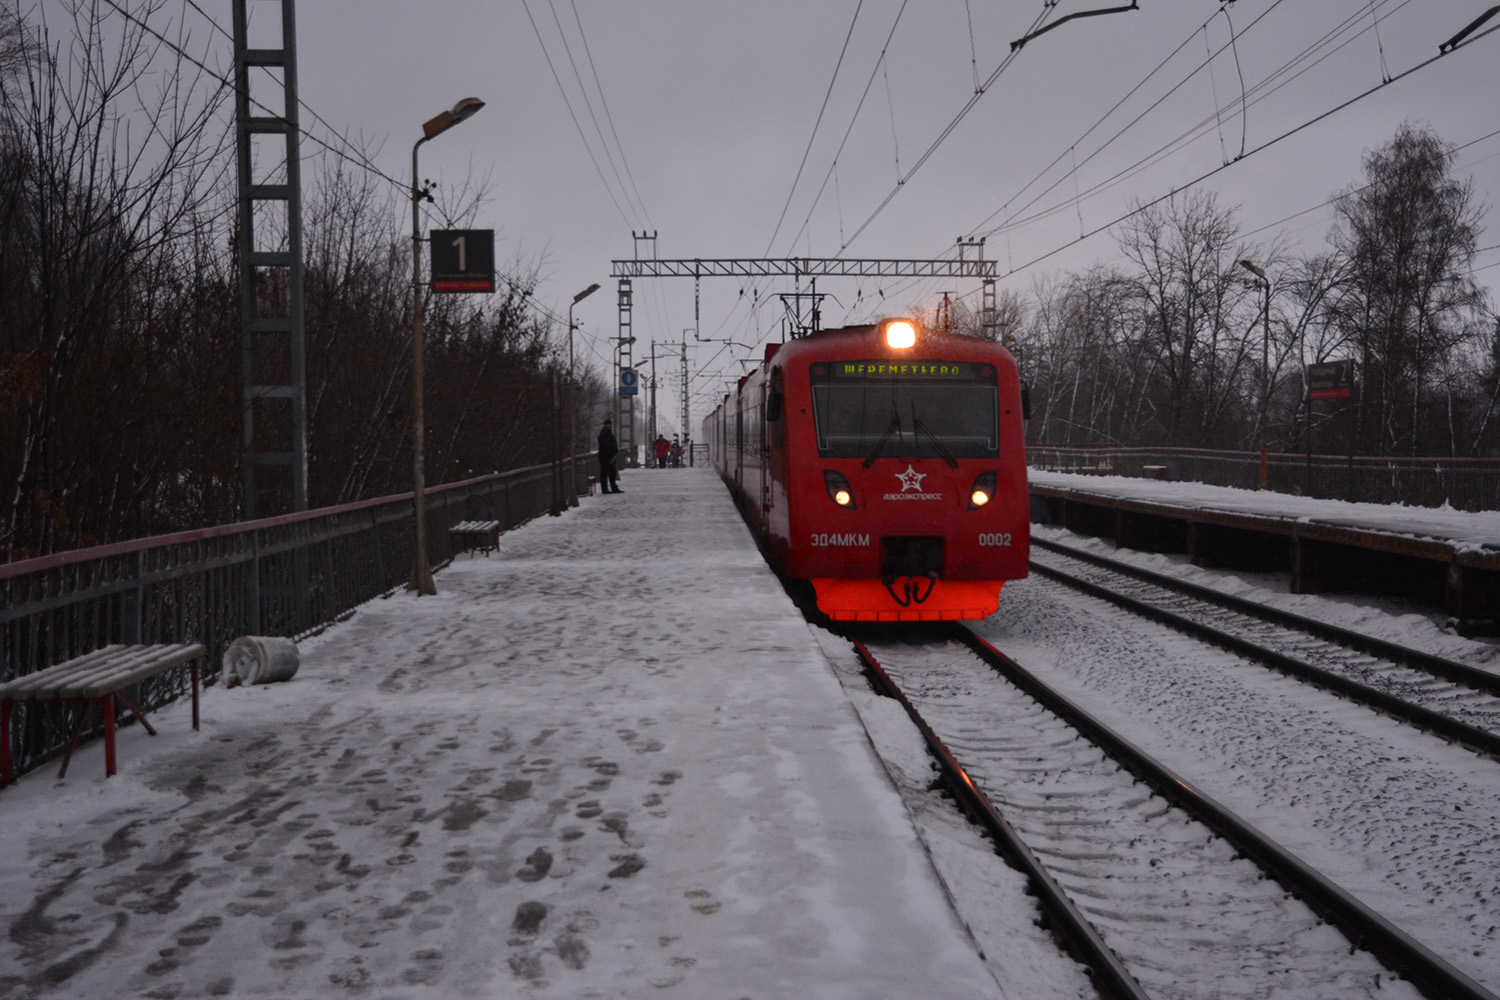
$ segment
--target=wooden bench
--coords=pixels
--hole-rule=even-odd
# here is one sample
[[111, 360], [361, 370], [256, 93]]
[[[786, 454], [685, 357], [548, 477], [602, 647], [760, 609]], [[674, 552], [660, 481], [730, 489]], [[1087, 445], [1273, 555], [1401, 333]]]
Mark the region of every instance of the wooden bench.
[[59, 777], [64, 777], [91, 706], [96, 702], [103, 713], [106, 777], [116, 774], [114, 699], [119, 698], [151, 736], [157, 733], [147, 721], [141, 709], [128, 698], [124, 690], [174, 667], [191, 662], [193, 730], [199, 730], [199, 697], [202, 659], [206, 653], [205, 645], [195, 643], [152, 645], [109, 645], [93, 652], [0, 684], [0, 786], [11, 783], [10, 719], [13, 703], [25, 701], [80, 702], [72, 737]]
[[497, 547], [500, 524], [499, 520], [471, 520], [459, 522], [450, 528], [450, 558], [456, 556], [460, 543], [467, 552], [472, 542], [482, 545], [486, 559], [492, 547]]

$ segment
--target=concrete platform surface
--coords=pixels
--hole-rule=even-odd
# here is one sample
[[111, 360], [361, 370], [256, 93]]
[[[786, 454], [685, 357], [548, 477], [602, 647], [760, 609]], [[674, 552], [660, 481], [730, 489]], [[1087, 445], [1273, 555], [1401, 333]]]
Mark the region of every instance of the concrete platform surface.
[[161, 711], [155, 739], [133, 726], [121, 731], [121, 775], [105, 780], [96, 745], [79, 754], [65, 782], [47, 765], [0, 793], [0, 924], [0, 998], [265, 996], [338, 997], [988, 998], [1005, 995], [952, 910], [911, 821], [816, 640], [768, 570], [718, 480], [705, 470], [631, 470], [621, 495], [592, 497], [560, 518], [543, 518], [501, 537], [497, 552], [461, 556], [437, 575], [437, 597], [392, 594], [300, 645], [300, 669], [289, 682], [205, 693], [203, 731], [192, 733], [184, 705]]

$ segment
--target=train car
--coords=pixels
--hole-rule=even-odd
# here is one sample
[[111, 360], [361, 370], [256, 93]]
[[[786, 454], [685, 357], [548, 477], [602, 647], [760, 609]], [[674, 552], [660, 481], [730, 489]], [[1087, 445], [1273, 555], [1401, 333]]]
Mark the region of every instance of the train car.
[[767, 348], [764, 363], [744, 378], [702, 425], [713, 463], [774, 568], [786, 576], [812, 584], [819, 609], [836, 621], [915, 621], [983, 618], [995, 612], [1003, 583], [1027, 575], [1029, 540], [1022, 392], [1014, 359], [1002, 346], [980, 339], [925, 330], [913, 320], [893, 319], [874, 324], [824, 331]]

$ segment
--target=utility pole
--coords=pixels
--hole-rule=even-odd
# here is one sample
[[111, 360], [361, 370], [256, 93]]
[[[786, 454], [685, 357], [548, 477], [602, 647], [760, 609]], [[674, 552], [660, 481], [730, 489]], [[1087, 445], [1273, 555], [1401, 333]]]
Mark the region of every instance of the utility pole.
[[[300, 137], [294, 0], [281, 0], [281, 48], [250, 49], [247, 0], [233, 0], [236, 89], [236, 146], [238, 185], [238, 249], [242, 359], [242, 428], [245, 519], [308, 509], [304, 298], [300, 172]], [[257, 184], [252, 175], [254, 137], [271, 135], [283, 149], [264, 158], [284, 163], [282, 175]], [[256, 235], [268, 232], [256, 217], [257, 208], [278, 203], [285, 214], [285, 248], [258, 248]], [[251, 69], [262, 69], [280, 87], [279, 112], [251, 102]], [[277, 294], [259, 296], [260, 278], [280, 274], [265, 284], [286, 288], [285, 307]], [[262, 373], [278, 372], [280, 384], [262, 383]], [[286, 428], [270, 441], [272, 427]]]
[[657, 412], [657, 399], [659, 376], [654, 338], [651, 343], [651, 362], [650, 407], [646, 443], [646, 451], [642, 458], [648, 462], [654, 453], [654, 445], [659, 432]]
[[[633, 367], [633, 355], [632, 346], [635, 341], [632, 331], [632, 299], [629, 278], [621, 278], [620, 290], [616, 370], [616, 416], [615, 423], [621, 449], [625, 454], [627, 466], [635, 459], [637, 445], [633, 398], [619, 395], [619, 372]], [[641, 243], [649, 244], [652, 260], [656, 255], [656, 243], [657, 235], [655, 231], [637, 233], [633, 231], [632, 236], [635, 246], [636, 258], [641, 258]]]

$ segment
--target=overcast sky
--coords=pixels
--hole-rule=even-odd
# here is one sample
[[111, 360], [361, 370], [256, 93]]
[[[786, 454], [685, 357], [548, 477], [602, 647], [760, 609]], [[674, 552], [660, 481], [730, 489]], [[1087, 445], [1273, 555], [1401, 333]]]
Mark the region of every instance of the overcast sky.
[[[1333, 215], [1322, 203], [1359, 180], [1363, 155], [1389, 141], [1403, 119], [1430, 126], [1457, 151], [1455, 173], [1474, 180], [1479, 201], [1493, 203], [1500, 187], [1500, 41], [1500, 16], [1441, 59], [1438, 47], [1492, 5], [1478, 0], [1236, 0], [1144, 0], [1139, 10], [1071, 20], [1013, 52], [1012, 43], [1039, 25], [1115, 2], [1012, 0], [758, 0], [754, 4], [684, 0], [304, 0], [298, 6], [300, 97], [313, 112], [367, 149], [380, 170], [405, 184], [421, 123], [466, 95], [488, 102], [478, 116], [421, 147], [421, 174], [440, 183], [439, 203], [453, 201], [465, 183], [488, 180], [490, 196], [473, 225], [497, 230], [497, 259], [538, 268], [540, 303], [563, 315], [574, 293], [597, 281], [604, 288], [577, 307], [579, 356], [605, 367], [617, 327], [611, 261], [654, 252], [632, 234], [654, 232], [658, 258], [845, 257], [931, 258], [951, 255], [958, 237], [985, 237], [984, 255], [998, 261], [1002, 288], [1027, 293], [1035, 281], [1116, 257], [1108, 227], [1135, 201], [1153, 200], [1195, 179], [1237, 211], [1243, 234], [1252, 241], [1321, 247]], [[635, 281], [636, 360], [690, 340], [695, 424], [750, 351], [685, 335], [749, 342], [782, 340], [780, 294], [791, 282], [705, 279], [697, 308], [691, 279]], [[945, 290], [977, 299], [977, 283], [824, 278], [824, 325], [932, 306]], [[1495, 286], [1500, 252], [1489, 248], [1478, 258], [1478, 278]], [[253, 0], [252, 21], [267, 26], [280, 5]], [[1494, 247], [1498, 220], [1492, 210], [1480, 246]], [[305, 114], [306, 128], [333, 138]]]

